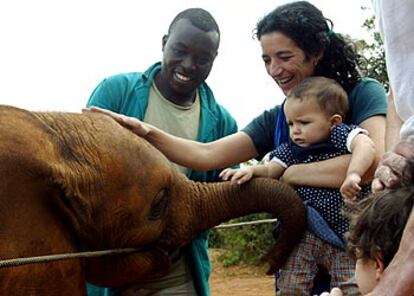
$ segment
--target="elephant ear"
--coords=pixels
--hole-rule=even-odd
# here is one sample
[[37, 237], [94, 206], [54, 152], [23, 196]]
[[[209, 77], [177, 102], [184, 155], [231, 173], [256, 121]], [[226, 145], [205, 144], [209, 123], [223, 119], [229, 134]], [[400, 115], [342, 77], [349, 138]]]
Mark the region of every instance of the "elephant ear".
[[[64, 201], [60, 198], [66, 195], [69, 190], [63, 187], [61, 181], [65, 171], [59, 162], [55, 148], [56, 145], [42, 122], [30, 112], [12, 107], [0, 106], [0, 224], [4, 226], [1, 231], [4, 240], [0, 246], [0, 258], [30, 257], [58, 253], [64, 253], [76, 251], [77, 241], [71, 228], [72, 223], [62, 217], [67, 208], [61, 206]], [[63, 290], [72, 295], [80, 295], [84, 293], [81, 286], [76, 284], [83, 276], [82, 266], [78, 260], [64, 261], [30, 265], [13, 268], [6, 268], [0, 269], [0, 276], [5, 284], [0, 287], [0, 295], [7, 295], [12, 291], [29, 291], [33, 294], [40, 295], [46, 295], [52, 291]], [[65, 280], [62, 282], [62, 273], [66, 269], [71, 273], [65, 273]]]
[[[87, 197], [85, 193], [93, 189], [89, 184], [96, 184], [97, 172], [96, 166], [91, 170], [91, 161], [76, 150], [82, 143], [80, 136], [76, 137], [79, 128], [73, 130], [74, 126], [63, 126], [60, 120], [56, 120], [57, 117], [63, 117], [62, 113], [36, 113], [16, 108], [2, 106], [0, 110], [0, 157], [2, 161], [2, 169], [1, 173], [3, 198], [16, 199], [14, 192], [20, 192], [22, 197], [27, 196], [39, 196], [35, 199], [38, 204], [49, 207], [49, 211], [58, 212], [70, 221], [68, 226], [73, 227], [73, 233], [79, 234], [96, 232], [88, 225], [92, 225], [92, 202]], [[21, 201], [23, 206], [28, 203], [28, 197]], [[69, 123], [74, 119], [66, 118]]]
[[74, 114], [51, 112], [45, 113], [34, 113], [34, 115], [40, 122], [42, 130], [45, 134], [44, 139], [50, 143], [50, 149], [48, 153], [44, 153], [42, 158], [38, 160], [44, 165], [45, 171], [45, 177], [48, 177], [50, 184], [60, 191], [59, 197], [57, 201], [60, 209], [70, 221], [75, 234], [85, 243], [90, 240], [97, 242], [102, 241], [101, 232], [97, 228], [99, 218], [96, 209], [99, 205], [96, 192], [99, 191], [102, 181], [102, 167], [101, 160], [98, 156], [100, 150], [97, 142], [95, 147], [90, 147], [93, 143], [90, 132], [87, 128], [88, 124], [84, 122], [84, 118]]
[[76, 236], [85, 243], [89, 241], [101, 241], [101, 235], [97, 228], [97, 221], [96, 212], [94, 209], [93, 201], [90, 197], [89, 192], [94, 190], [89, 185], [97, 182], [88, 173], [86, 177], [82, 172], [91, 170], [91, 168], [84, 166], [80, 166], [79, 168], [75, 168], [66, 164], [58, 163], [50, 167], [50, 181], [56, 189], [57, 187], [60, 193], [57, 201], [59, 209], [64, 212], [67, 219], [69, 219], [71, 225]]

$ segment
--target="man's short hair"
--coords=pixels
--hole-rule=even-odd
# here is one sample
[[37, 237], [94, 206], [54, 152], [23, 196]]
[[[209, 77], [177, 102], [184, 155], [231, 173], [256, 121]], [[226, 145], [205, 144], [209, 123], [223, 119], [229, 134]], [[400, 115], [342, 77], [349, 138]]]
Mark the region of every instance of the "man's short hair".
[[173, 20], [170, 25], [168, 30], [168, 34], [170, 34], [176, 22], [182, 19], [186, 19], [190, 21], [194, 26], [201, 30], [205, 32], [215, 31], [220, 35], [219, 27], [217, 23], [211, 14], [207, 11], [201, 8], [189, 8], [179, 13]]

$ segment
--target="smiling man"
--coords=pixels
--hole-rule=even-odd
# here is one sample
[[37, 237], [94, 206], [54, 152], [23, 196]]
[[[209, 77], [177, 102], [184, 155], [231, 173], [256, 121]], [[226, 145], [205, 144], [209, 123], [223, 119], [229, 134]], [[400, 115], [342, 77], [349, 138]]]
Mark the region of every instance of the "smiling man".
[[[163, 61], [152, 65], [147, 71], [119, 74], [105, 79], [96, 87], [86, 106], [96, 106], [134, 117], [154, 125], [174, 135], [202, 142], [209, 142], [238, 131], [236, 122], [224, 108], [216, 103], [213, 93], [205, 82], [211, 70], [218, 51], [220, 39], [220, 32], [217, 24], [209, 12], [199, 8], [192, 8], [183, 11], [176, 16], [170, 25], [168, 32], [162, 39]], [[150, 280], [135, 287], [124, 287], [123, 291], [103, 289], [88, 285], [88, 295], [115, 295], [119, 292], [126, 292], [130, 295], [209, 295], [208, 279], [210, 274], [210, 265], [207, 249], [207, 233], [202, 233], [189, 245], [171, 255], [172, 265], [171, 272], [163, 278]], [[192, 180], [208, 182], [219, 180], [219, 171], [198, 172], [182, 167], [178, 168]]]

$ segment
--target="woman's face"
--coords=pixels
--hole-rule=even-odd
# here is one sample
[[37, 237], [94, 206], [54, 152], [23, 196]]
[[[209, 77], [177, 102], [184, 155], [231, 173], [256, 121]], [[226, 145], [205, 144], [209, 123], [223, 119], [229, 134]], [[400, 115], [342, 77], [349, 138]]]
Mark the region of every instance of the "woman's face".
[[278, 32], [271, 32], [261, 36], [260, 41], [262, 48], [262, 58], [265, 64], [267, 73], [272, 77], [279, 86], [285, 95], [303, 79], [313, 75], [315, 66], [320, 57], [318, 56], [306, 57], [304, 51], [298, 47], [294, 41], [282, 33]]

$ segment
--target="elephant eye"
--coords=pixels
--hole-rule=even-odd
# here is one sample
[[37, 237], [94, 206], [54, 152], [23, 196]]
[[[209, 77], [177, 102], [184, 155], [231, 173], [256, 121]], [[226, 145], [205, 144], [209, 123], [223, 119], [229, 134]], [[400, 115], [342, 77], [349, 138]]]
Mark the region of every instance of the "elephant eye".
[[168, 191], [165, 189], [161, 189], [155, 197], [151, 205], [149, 220], [155, 220], [159, 219], [164, 216], [168, 203]]

